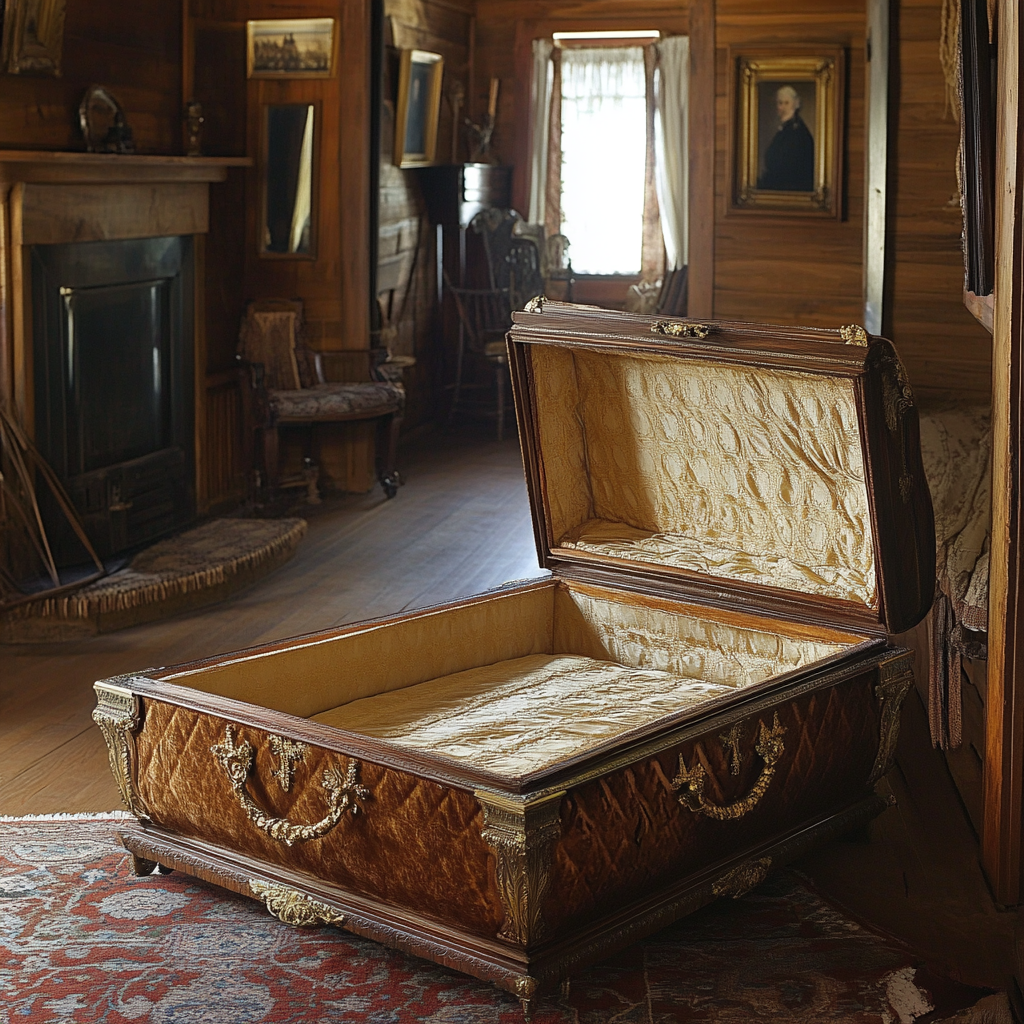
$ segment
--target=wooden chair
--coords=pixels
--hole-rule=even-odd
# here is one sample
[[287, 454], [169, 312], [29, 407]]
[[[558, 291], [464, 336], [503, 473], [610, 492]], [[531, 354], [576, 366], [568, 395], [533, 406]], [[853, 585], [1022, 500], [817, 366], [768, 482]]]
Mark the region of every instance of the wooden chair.
[[463, 380], [466, 353], [470, 353], [485, 358], [493, 369], [496, 398], [497, 440], [503, 440], [505, 412], [505, 397], [508, 386], [508, 362], [505, 335], [510, 328], [512, 307], [509, 288], [473, 289], [454, 287], [445, 272], [445, 284], [455, 303], [460, 323], [460, 331], [456, 362], [456, 372], [449, 421], [457, 415], [465, 389], [479, 385], [466, 385]]
[[[280, 488], [278, 428], [282, 425], [307, 425], [311, 432], [319, 422], [378, 421], [377, 462], [378, 477], [387, 499], [394, 497], [402, 480], [396, 468], [397, 439], [405, 401], [403, 385], [383, 380], [378, 374], [374, 350], [367, 351], [368, 380], [353, 382], [328, 382], [324, 375], [322, 357], [303, 343], [301, 301], [269, 300], [249, 303], [241, 328], [238, 358], [242, 366], [242, 391], [249, 462], [255, 464], [255, 449], [261, 450], [263, 478], [271, 496]], [[316, 500], [315, 471], [309, 481], [311, 500]]]

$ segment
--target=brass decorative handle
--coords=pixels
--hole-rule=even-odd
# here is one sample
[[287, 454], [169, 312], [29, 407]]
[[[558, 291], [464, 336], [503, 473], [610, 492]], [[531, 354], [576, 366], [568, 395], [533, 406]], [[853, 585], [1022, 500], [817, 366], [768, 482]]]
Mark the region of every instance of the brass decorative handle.
[[232, 727], [227, 725], [224, 743], [209, 748], [227, 775], [233, 790], [245, 814], [252, 823], [271, 838], [290, 846], [296, 842], [306, 842], [321, 838], [334, 829], [347, 811], [354, 816], [361, 810], [357, 800], [369, 799], [370, 791], [356, 782], [359, 763], [351, 759], [344, 774], [334, 766], [328, 767], [322, 777], [322, 784], [328, 796], [328, 812], [320, 821], [309, 824], [296, 824], [287, 819], [272, 817], [257, 805], [246, 789], [247, 780], [254, 764], [255, 750], [247, 740], [235, 745]]
[[671, 786], [681, 804], [695, 813], [706, 815], [717, 820], [734, 820], [746, 815], [756, 806], [767, 790], [784, 750], [782, 738], [786, 730], [780, 723], [776, 712], [772, 727], [767, 727], [762, 720], [759, 724], [759, 736], [754, 748], [764, 761], [763, 769], [747, 796], [731, 804], [717, 805], [709, 802], [704, 793], [708, 774], [698, 760], [691, 769], [687, 767], [683, 755], [679, 754], [679, 773], [672, 781]]
[[661, 320], [651, 325], [651, 332], [665, 336], [694, 338], [703, 339], [707, 338], [714, 328], [710, 325], [693, 322]]

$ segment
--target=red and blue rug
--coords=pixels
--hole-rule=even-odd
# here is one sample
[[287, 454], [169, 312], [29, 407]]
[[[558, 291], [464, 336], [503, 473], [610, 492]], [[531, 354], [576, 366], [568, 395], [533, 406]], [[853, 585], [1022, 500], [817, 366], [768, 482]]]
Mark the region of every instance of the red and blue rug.
[[[0, 1024], [160, 1024], [290, 1022], [377, 1024], [424, 1021], [448, 1024], [522, 1024], [518, 1001], [488, 985], [336, 929], [297, 929], [278, 922], [260, 904], [177, 873], [134, 878], [116, 838], [116, 816], [0, 820]], [[859, 926], [816, 896], [793, 873], [783, 873], [740, 900], [723, 900], [574, 978], [568, 1004], [543, 1003], [534, 1017], [536, 1024], [679, 1024], [686, 1022], [920, 1024], [947, 1019], [985, 994], [930, 974], [906, 949]]]

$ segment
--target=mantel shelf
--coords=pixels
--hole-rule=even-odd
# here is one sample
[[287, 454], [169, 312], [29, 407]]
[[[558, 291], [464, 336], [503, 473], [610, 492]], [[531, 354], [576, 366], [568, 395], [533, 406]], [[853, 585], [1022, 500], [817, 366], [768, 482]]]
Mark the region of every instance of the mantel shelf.
[[55, 151], [0, 150], [0, 188], [18, 182], [75, 184], [82, 183], [175, 182], [217, 182], [225, 180], [229, 167], [248, 167], [253, 164], [250, 157], [195, 157], [162, 155], [120, 154]]

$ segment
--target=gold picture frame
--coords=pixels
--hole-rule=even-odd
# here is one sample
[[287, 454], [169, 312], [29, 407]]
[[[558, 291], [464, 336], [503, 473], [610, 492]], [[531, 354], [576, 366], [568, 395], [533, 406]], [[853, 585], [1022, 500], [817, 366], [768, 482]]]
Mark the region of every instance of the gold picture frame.
[[334, 73], [336, 41], [335, 18], [308, 18], [300, 19], [247, 20], [247, 74], [249, 78], [331, 78]]
[[734, 69], [732, 173], [729, 212], [842, 218], [843, 119], [845, 80], [845, 53], [842, 47], [810, 46], [802, 48], [787, 47], [785, 52], [748, 50], [730, 53], [730, 66]]
[[11, 74], [26, 74], [60, 77], [66, 7], [66, 0], [7, 0], [2, 5], [3, 36], [2, 41], [2, 58], [3, 70]]
[[415, 49], [402, 49], [400, 58], [393, 161], [398, 166], [403, 168], [431, 165], [435, 160], [444, 64], [442, 55]]

